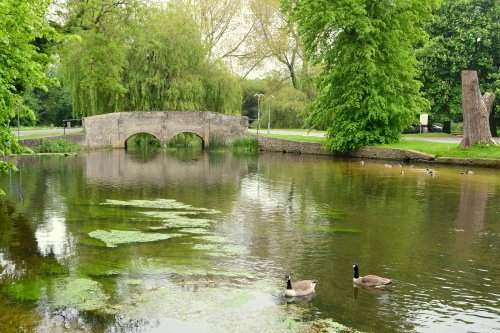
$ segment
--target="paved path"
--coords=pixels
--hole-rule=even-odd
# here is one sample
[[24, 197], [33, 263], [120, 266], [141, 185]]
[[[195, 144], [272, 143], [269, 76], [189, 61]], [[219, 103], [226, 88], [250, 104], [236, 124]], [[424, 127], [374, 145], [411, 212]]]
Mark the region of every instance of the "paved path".
[[[55, 129], [33, 130], [20, 130], [19, 135], [21, 138], [25, 136], [36, 135], [45, 135], [43, 134], [59, 135], [70, 134], [82, 132], [82, 128], [66, 128], [65, 132], [63, 128], [53, 128]], [[17, 129], [11, 128], [11, 133], [16, 136], [18, 135], [18, 130]]]

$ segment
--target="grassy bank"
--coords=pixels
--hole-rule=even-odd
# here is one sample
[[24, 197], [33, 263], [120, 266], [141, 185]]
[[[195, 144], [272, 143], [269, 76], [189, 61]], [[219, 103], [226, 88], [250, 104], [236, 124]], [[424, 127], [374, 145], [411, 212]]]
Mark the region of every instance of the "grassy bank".
[[493, 145], [485, 146], [478, 145], [468, 148], [463, 148], [457, 143], [449, 143], [435, 142], [420, 140], [407, 140], [403, 139], [399, 143], [379, 145], [379, 147], [404, 149], [407, 150], [413, 150], [433, 155], [436, 157], [447, 157], [470, 158], [477, 158], [500, 159], [500, 146], [491, 146]]
[[[449, 143], [435, 142], [424, 140], [418, 140], [418, 138], [441, 137], [452, 137], [452, 135], [441, 133], [424, 133], [418, 134], [404, 135], [401, 141], [397, 143], [391, 144], [378, 145], [377, 147], [402, 149], [409, 150], [413, 150], [432, 155], [436, 157], [476, 158], [500, 159], [500, 146], [476, 146], [469, 148], [463, 148], [457, 143]], [[324, 143], [326, 139], [323, 137], [294, 135], [278, 134], [263, 134], [263, 136], [294, 141]], [[413, 139], [405, 139], [410, 136]]]
[[58, 139], [56, 140], [42, 140], [41, 144], [32, 150], [36, 153], [71, 153], [80, 151], [80, 147], [76, 144], [72, 142], [62, 139]]

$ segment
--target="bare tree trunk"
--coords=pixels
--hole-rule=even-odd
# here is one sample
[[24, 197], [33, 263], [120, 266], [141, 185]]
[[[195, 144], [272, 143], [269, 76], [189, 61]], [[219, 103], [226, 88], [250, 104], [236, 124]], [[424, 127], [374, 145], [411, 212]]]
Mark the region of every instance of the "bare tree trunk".
[[489, 93], [485, 94], [484, 99], [481, 95], [479, 88], [479, 83], [477, 73], [476, 71], [466, 70], [461, 72], [462, 80], [462, 109], [464, 121], [464, 133], [463, 138], [460, 144], [464, 147], [469, 147], [475, 144], [496, 144], [491, 135], [489, 124], [489, 116], [495, 96]]
[[495, 102], [494, 104], [495, 99], [495, 95], [491, 93], [486, 93], [483, 95], [483, 99], [489, 113], [489, 122], [490, 130], [492, 137], [498, 137], [495, 118]]

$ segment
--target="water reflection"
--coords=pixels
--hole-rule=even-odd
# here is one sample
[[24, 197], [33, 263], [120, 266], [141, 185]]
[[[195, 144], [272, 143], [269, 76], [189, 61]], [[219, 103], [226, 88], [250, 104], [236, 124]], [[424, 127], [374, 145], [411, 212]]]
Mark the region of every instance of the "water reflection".
[[44, 223], [40, 224], [35, 232], [35, 236], [40, 253], [44, 256], [54, 255], [59, 261], [66, 259], [75, 253], [75, 246], [74, 237], [67, 231], [66, 222], [64, 217], [53, 216], [50, 210], [44, 217]]
[[[495, 170], [479, 170], [470, 177], [460, 176], [460, 169], [440, 167], [435, 178], [424, 173], [426, 165], [409, 169], [401, 176], [398, 168], [384, 168], [384, 162], [336, 160], [324, 157], [266, 154], [255, 157], [197, 152], [181, 155], [161, 151], [145, 156], [117, 151], [93, 152], [69, 159], [49, 157], [23, 159], [22, 174], [0, 178], [0, 186], [11, 193], [0, 201], [0, 332], [15, 332], [25, 328], [29, 331], [145, 331], [149, 332], [178, 331], [238, 331], [307, 332], [325, 322], [338, 322], [361, 331], [383, 332], [396, 331], [432, 332], [441, 330], [494, 332], [500, 319], [497, 277], [500, 271], [498, 217], [500, 180]], [[95, 230], [139, 231], [144, 234], [176, 234], [180, 236], [149, 243], [120, 243], [112, 249], [88, 235]], [[196, 207], [221, 211], [213, 215], [192, 211], [196, 216], [187, 214], [182, 222], [197, 221], [198, 226], [165, 227], [170, 211], [146, 206], [158, 199], [169, 199]], [[389, 289], [361, 289], [352, 287], [352, 264], [357, 261], [367, 269], [395, 279], [395, 285]], [[287, 300], [281, 295], [283, 288], [282, 275], [291, 271], [299, 279], [319, 279], [317, 293], [304, 299]], [[84, 291], [99, 292], [106, 304], [94, 311], [85, 311], [80, 303], [58, 302], [76, 281], [91, 283]], [[144, 207], [100, 205], [109, 200], [142, 200]], [[226, 245], [234, 253], [219, 251]], [[153, 216], [164, 213], [164, 219]], [[14, 304], [16, 313], [9, 310]]]

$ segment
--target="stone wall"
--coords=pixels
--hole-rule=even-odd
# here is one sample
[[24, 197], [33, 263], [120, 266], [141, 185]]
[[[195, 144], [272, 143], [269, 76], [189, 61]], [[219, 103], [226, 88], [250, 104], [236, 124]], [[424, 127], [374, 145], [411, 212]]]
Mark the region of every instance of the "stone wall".
[[329, 155], [333, 155], [332, 153], [325, 150], [321, 144], [317, 143], [307, 142], [303, 142], [287, 140], [272, 138], [262, 136], [258, 136], [258, 141], [260, 149], [264, 151], [280, 152], [287, 153], [308, 154]]
[[84, 118], [83, 123], [85, 135], [83, 145], [88, 148], [125, 148], [127, 140], [133, 135], [143, 133], [155, 136], [164, 145], [179, 133], [193, 133], [201, 138], [204, 147], [208, 147], [211, 141], [221, 141], [228, 144], [233, 137], [246, 133], [248, 126], [248, 117], [234, 116], [211, 112], [152, 111], [150, 112], [124, 112], [112, 113]]
[[41, 141], [55, 141], [60, 139], [73, 142], [74, 143], [79, 145], [83, 145], [82, 144], [84, 140], [84, 134], [71, 134], [49, 137], [41, 138], [27, 139], [23, 139], [19, 140], [20, 145], [32, 148], [38, 146], [43, 142]]

